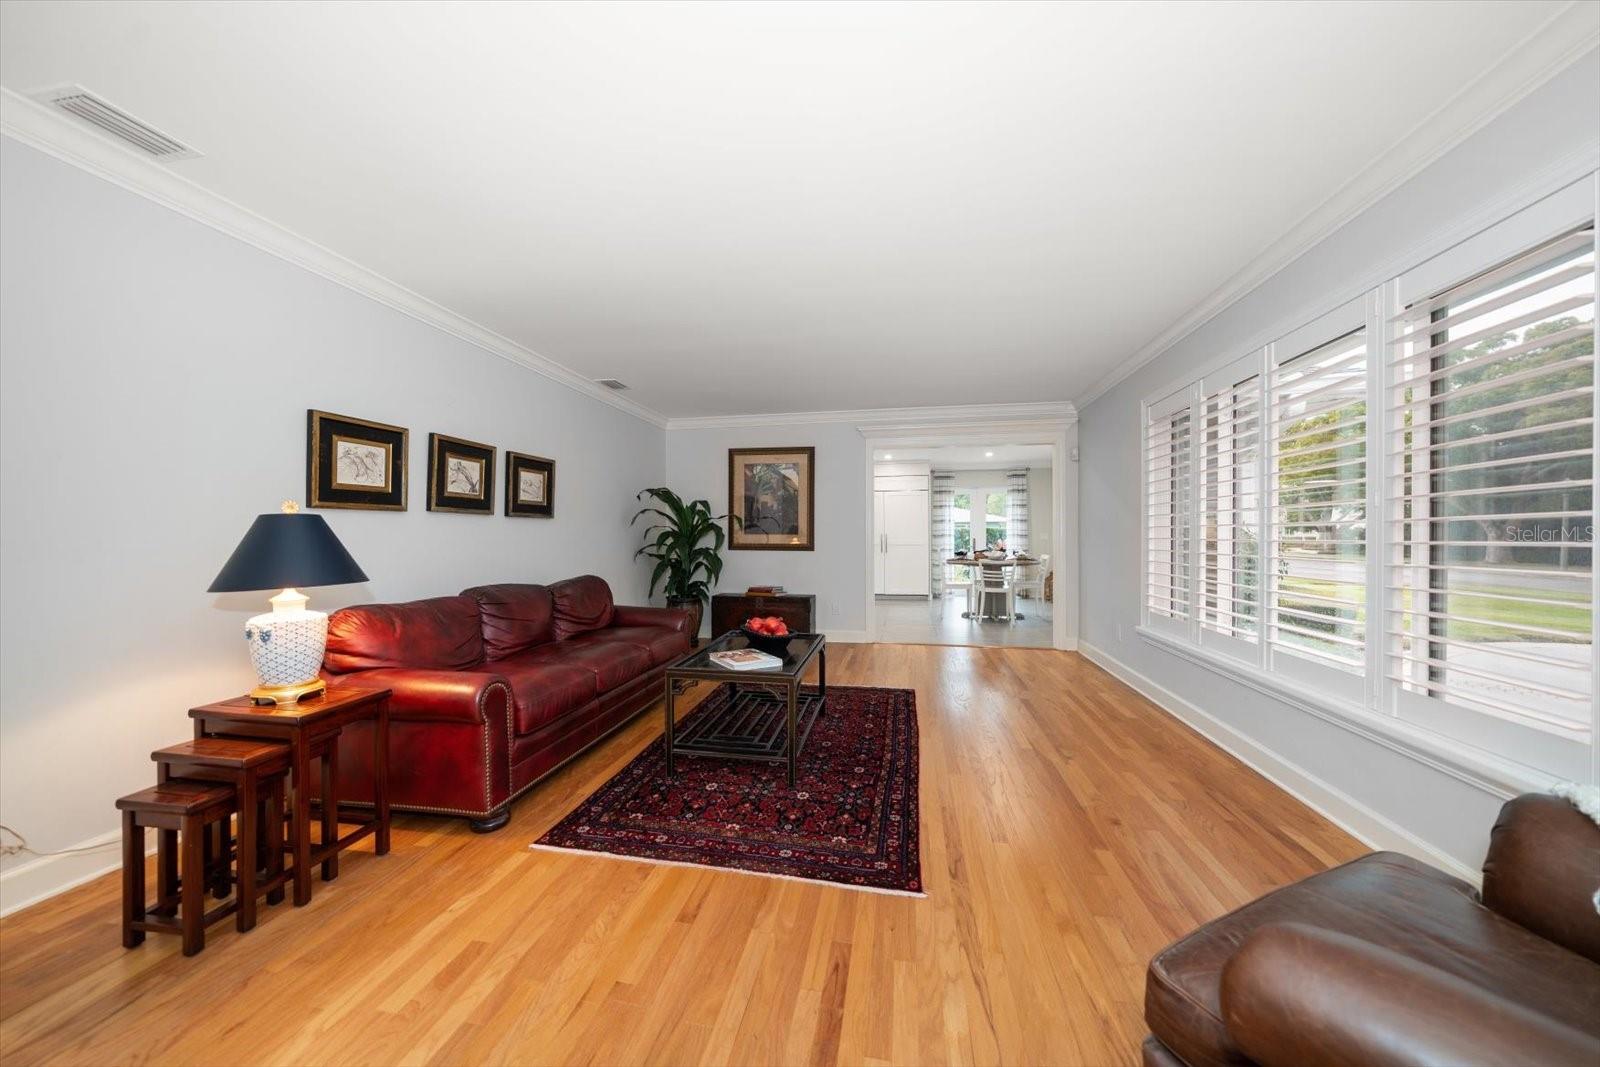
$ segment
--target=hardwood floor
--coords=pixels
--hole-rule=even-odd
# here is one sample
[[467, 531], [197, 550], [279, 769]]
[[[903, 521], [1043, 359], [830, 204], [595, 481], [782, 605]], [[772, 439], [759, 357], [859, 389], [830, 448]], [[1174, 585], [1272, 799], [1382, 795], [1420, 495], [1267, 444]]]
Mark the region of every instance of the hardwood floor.
[[1174, 937], [1264, 891], [1365, 851], [1357, 842], [1075, 654], [1029, 649], [835, 645], [829, 681], [915, 688], [922, 743], [923, 900], [738, 874], [526, 849], [527, 845], [660, 732], [659, 713], [649, 712], [517, 803], [508, 829], [479, 837], [457, 820], [399, 817], [390, 857], [353, 852], [307, 908], [265, 907], [253, 933], [213, 927], [203, 954], [185, 961], [174, 938], [157, 938], [130, 952], [118, 944], [118, 878], [113, 875], [0, 921], [0, 1060], [10, 1067], [36, 1063], [314, 1063], [1117, 1064], [1137, 1062], [1145, 960]]

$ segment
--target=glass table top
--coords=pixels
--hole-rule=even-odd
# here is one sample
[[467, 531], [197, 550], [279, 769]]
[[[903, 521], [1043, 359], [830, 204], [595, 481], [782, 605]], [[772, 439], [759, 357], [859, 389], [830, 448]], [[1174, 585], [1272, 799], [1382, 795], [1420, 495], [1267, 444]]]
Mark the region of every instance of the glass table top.
[[[783, 661], [781, 666], [738, 672], [752, 676], [791, 675], [801, 671], [824, 640], [822, 634], [792, 634], [782, 652], [769, 649], [760, 649], [780, 656]], [[673, 672], [699, 670], [703, 671], [722, 672], [726, 670], [709, 660], [712, 653], [753, 647], [747, 637], [739, 631], [731, 631], [703, 645], [684, 658], [670, 665], [668, 669]]]

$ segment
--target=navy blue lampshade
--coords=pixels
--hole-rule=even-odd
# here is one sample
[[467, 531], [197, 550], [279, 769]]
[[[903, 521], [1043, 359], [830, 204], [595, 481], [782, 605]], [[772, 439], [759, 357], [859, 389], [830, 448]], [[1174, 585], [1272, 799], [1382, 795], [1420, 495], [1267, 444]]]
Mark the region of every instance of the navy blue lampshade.
[[259, 514], [208, 590], [213, 593], [251, 591], [365, 582], [369, 579], [320, 515], [295, 513]]

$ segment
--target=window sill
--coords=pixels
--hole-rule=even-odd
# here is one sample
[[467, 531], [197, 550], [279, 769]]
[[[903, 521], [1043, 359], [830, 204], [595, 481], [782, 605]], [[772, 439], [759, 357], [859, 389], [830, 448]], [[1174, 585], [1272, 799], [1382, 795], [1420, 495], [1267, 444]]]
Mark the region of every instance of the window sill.
[[1459, 743], [1406, 722], [1376, 714], [1356, 704], [1330, 698], [1228, 656], [1205, 649], [1142, 625], [1135, 630], [1145, 642], [1257, 691], [1506, 800], [1523, 792], [1548, 790], [1556, 779], [1526, 766]]

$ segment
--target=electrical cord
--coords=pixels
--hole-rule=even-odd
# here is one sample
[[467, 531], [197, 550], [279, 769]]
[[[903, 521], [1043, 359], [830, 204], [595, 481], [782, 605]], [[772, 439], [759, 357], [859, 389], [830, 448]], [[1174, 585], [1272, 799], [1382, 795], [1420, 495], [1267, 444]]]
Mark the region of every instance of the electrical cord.
[[8, 826], [0, 823], [0, 830], [14, 838], [16, 843], [0, 843], [0, 856], [9, 856], [24, 853], [40, 857], [56, 856], [97, 851], [120, 845], [118, 841], [109, 841], [94, 845], [54, 850], [37, 850], [30, 846], [24, 836]]

